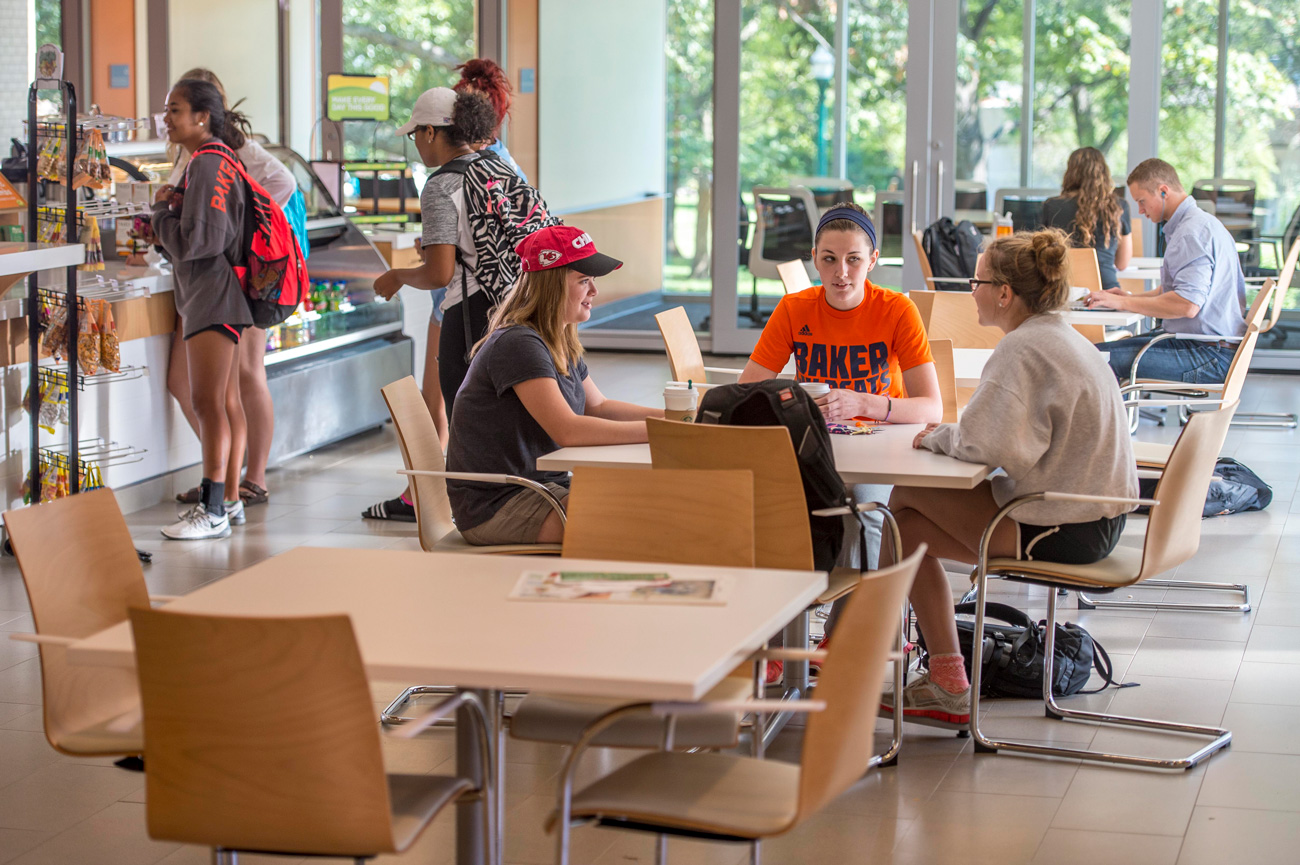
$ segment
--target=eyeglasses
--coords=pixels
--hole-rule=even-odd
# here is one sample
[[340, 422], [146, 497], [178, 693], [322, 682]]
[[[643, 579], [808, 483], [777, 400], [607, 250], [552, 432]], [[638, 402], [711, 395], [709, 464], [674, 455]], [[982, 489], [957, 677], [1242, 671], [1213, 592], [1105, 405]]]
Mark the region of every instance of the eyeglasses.
[[428, 128], [424, 126], [418, 126], [406, 134], [406, 137], [412, 141], [414, 141], [417, 133], [422, 129]]
[[984, 280], [971, 278], [969, 281], [970, 291], [974, 292], [980, 284], [998, 284], [993, 280]]

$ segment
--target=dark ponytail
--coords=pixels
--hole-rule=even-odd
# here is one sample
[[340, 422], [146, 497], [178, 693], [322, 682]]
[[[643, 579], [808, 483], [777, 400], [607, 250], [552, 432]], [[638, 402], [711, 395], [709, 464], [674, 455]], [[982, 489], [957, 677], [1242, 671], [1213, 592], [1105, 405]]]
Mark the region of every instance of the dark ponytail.
[[178, 81], [172, 88], [173, 94], [180, 95], [189, 105], [193, 113], [206, 112], [209, 116], [209, 129], [214, 136], [235, 151], [241, 149], [251, 135], [251, 127], [246, 116], [233, 108], [226, 108], [222, 92], [214, 85], [204, 80], [188, 78]]
[[452, 126], [442, 127], [454, 145], [474, 145], [494, 139], [498, 123], [495, 110], [487, 98], [480, 94], [469, 92], [461, 92], [457, 94], [452, 113]]

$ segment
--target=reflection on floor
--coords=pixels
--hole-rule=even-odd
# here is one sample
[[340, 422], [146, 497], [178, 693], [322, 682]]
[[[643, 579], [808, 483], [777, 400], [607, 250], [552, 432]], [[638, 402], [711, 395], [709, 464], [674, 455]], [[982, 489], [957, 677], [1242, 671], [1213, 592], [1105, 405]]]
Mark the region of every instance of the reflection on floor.
[[[1233, 429], [1224, 448], [1272, 483], [1276, 497], [1268, 510], [1206, 521], [1200, 551], [1177, 575], [1247, 582], [1256, 608], [1249, 615], [1078, 611], [1070, 598], [1063, 617], [1084, 624], [1109, 651], [1119, 676], [1142, 687], [1070, 699], [1070, 703], [1227, 726], [1235, 733], [1232, 747], [1193, 772], [1173, 774], [1081, 766], [1073, 762], [973, 754], [968, 740], [928, 728], [910, 728], [898, 766], [868, 776], [796, 832], [765, 844], [766, 863], [1094, 863], [1155, 865], [1294, 861], [1300, 844], [1300, 596], [1300, 433]], [[79, 760], [56, 755], [41, 735], [40, 682], [35, 646], [0, 639], [0, 863], [207, 863], [205, 850], [150, 841], [145, 833], [143, 777], [111, 767], [109, 760]], [[297, 545], [418, 549], [412, 525], [362, 522], [360, 509], [399, 490], [399, 455], [391, 431], [366, 435], [284, 466], [271, 474], [272, 503], [248, 510], [249, 523], [227, 540], [183, 544], [161, 540], [157, 528], [174, 520], [177, 507], [165, 503], [129, 516], [138, 545], [156, 552], [146, 574], [151, 592], [178, 595]], [[506, 863], [552, 863], [554, 846], [542, 827], [552, 807], [560, 748], [511, 743], [508, 754]], [[1096, 732], [1090, 727], [1047, 720], [1033, 701], [995, 701], [988, 708], [1000, 731], [1029, 738], [1158, 751], [1171, 747], [1139, 732]], [[592, 353], [589, 367], [607, 395], [649, 404], [656, 400], [668, 372], [660, 356]], [[574, 863], [612, 865], [653, 861], [650, 838], [606, 829], [577, 830]], [[390, 768], [406, 772], [451, 771], [452, 735], [436, 729], [413, 741], [385, 745]], [[23, 588], [12, 558], [0, 559], [0, 632], [32, 629]], [[1246, 385], [1243, 411], [1300, 405], [1300, 377], [1257, 376]], [[671, 862], [737, 865], [747, 859], [744, 847], [674, 839]], [[453, 862], [453, 822], [444, 816], [401, 861], [428, 863]], [[998, 598], [1043, 616], [1043, 589], [997, 584]], [[798, 759], [801, 732], [792, 726], [770, 752], [777, 759]], [[626, 752], [594, 754], [587, 777], [628, 759]], [[377, 712], [404, 683], [374, 683]], [[1141, 439], [1171, 441], [1177, 430], [1143, 424]], [[1144, 520], [1134, 518], [1130, 531], [1141, 532]], [[249, 856], [247, 862], [292, 861]]]

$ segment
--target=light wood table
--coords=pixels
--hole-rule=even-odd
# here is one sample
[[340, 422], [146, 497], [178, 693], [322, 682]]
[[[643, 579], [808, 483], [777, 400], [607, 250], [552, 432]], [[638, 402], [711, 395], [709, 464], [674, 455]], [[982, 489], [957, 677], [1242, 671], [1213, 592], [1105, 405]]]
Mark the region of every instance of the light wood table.
[[[200, 588], [168, 605], [169, 610], [220, 615], [293, 616], [347, 613], [351, 618], [367, 673], [374, 679], [455, 685], [484, 691], [485, 705], [496, 708], [505, 687], [577, 695], [653, 700], [698, 700], [742, 660], [813, 602], [828, 584], [825, 573], [501, 556], [300, 547]], [[675, 577], [718, 579], [732, 583], [725, 605], [615, 604], [510, 600], [506, 597], [523, 571], [560, 568], [588, 570], [666, 570]], [[124, 622], [69, 646], [68, 661], [87, 665], [133, 666], [134, 652], [129, 623]], [[478, 844], [482, 802], [458, 804], [458, 862], [483, 862]], [[479, 782], [483, 778], [472, 725], [463, 719], [457, 724], [458, 772]]]
[[[919, 424], [880, 424], [875, 434], [854, 436], [831, 435], [837, 469], [847, 484], [874, 484], [955, 489], [973, 489], [990, 473], [991, 467], [982, 464], [966, 462], [912, 447], [912, 440], [923, 427]], [[649, 444], [620, 445], [564, 448], [537, 459], [537, 469], [545, 471], [567, 471], [579, 466], [596, 466], [626, 468], [649, 468], [651, 464]]]

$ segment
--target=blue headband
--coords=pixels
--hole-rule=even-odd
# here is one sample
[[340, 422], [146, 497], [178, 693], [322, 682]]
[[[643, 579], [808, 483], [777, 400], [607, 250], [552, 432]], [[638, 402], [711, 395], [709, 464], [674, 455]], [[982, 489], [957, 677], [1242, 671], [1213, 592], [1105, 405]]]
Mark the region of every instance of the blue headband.
[[816, 233], [818, 236], [828, 223], [835, 220], [844, 219], [852, 222], [862, 229], [867, 235], [871, 242], [873, 250], [878, 248], [875, 227], [868, 216], [856, 210], [845, 207], [833, 207], [822, 216], [817, 227]]

